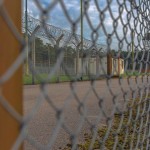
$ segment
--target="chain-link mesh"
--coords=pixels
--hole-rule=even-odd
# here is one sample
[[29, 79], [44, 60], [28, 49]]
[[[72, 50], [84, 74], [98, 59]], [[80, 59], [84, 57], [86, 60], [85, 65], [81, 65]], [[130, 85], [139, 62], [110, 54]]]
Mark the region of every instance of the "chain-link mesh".
[[[23, 41], [21, 37], [17, 31], [3, 4], [0, 0], [0, 14], [5, 20], [8, 26], [16, 38], [23, 46], [21, 53], [9, 69], [0, 79], [0, 84], [5, 83], [15, 72], [18, 67], [22, 64], [24, 65], [24, 84], [39, 84], [34, 86], [24, 86], [24, 115], [20, 116], [7, 101], [2, 95], [0, 99], [0, 104], [20, 123], [21, 127], [20, 134], [13, 144], [12, 149], [17, 149], [24, 143], [24, 149], [80, 149], [84, 150], [101, 149], [146, 149], [150, 149], [149, 139], [150, 137], [150, 127], [149, 123], [150, 117], [149, 88], [149, 82], [150, 60], [149, 56], [150, 24], [150, 1], [146, 0], [95, 0], [71, 1], [63, 0], [47, 1], [33, 0], [31, 6], [37, 8], [39, 18], [35, 20], [34, 15], [28, 14], [27, 23], [23, 12], [22, 28], [24, 39]], [[58, 15], [65, 19], [54, 25], [51, 19], [52, 15], [59, 11]], [[51, 84], [53, 82], [59, 82], [61, 81], [70, 81], [65, 83]], [[83, 39], [80, 32], [82, 25], [83, 20]], [[61, 28], [65, 20], [67, 29]], [[81, 16], [80, 9], [83, 5], [83, 10]], [[73, 7], [78, 11], [72, 13]]]

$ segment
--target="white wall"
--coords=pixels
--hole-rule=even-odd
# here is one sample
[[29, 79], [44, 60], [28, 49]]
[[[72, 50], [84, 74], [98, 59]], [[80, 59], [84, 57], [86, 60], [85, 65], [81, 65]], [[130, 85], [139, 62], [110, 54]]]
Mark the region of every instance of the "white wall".
[[[81, 65], [82, 65], [82, 60], [80, 57], [79, 60], [78, 66], [79, 72], [80, 73], [84, 73], [82, 74], [87, 75], [89, 73], [90, 75], [94, 75], [98, 74], [102, 75], [107, 74], [107, 57], [102, 57], [104, 58], [83, 58], [83, 69]], [[114, 75], [118, 75], [118, 59], [115, 59], [115, 61], [112, 57], [112, 72]], [[124, 60], [122, 59], [120, 59], [120, 73], [123, 74], [124, 72]], [[76, 58], [75, 60], [75, 73], [76, 71]], [[123, 62], [123, 66], [122, 64]]]
[[[82, 69], [82, 65], [81, 67], [82, 61], [81, 63], [82, 59], [80, 58], [79, 57], [78, 70], [79, 68], [79, 73], [83, 72], [83, 74], [87, 75], [89, 73], [91, 75], [96, 75], [98, 73], [103, 75], [104, 74], [106, 73], [107, 75], [107, 57], [102, 57], [104, 58], [100, 58], [100, 60], [97, 59], [96, 61], [96, 58], [84, 58], [83, 61], [83, 71]], [[75, 73], [76, 71], [76, 59], [74, 60], [75, 62]], [[105, 70], [105, 73], [104, 72]]]

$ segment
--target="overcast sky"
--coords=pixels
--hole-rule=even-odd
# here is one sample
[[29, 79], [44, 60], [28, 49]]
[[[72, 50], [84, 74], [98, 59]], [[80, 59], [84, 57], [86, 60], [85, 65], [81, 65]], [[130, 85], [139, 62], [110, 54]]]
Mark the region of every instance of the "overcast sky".
[[[125, 7], [122, 12], [121, 10], [121, 15], [119, 11], [119, 6], [117, 2], [117, 0], [112, 0], [110, 7], [111, 13], [108, 10], [104, 12], [105, 18], [103, 22], [107, 34], [111, 34], [114, 30], [112, 16], [111, 16], [112, 14], [115, 20], [118, 16], [121, 16], [123, 23], [126, 24], [127, 22], [127, 13]], [[64, 29], [70, 30], [71, 32], [71, 24], [66, 17], [66, 16], [59, 2], [53, 7], [54, 8], [50, 11], [49, 16], [48, 23]], [[105, 8], [108, 4], [107, 0], [97, 0], [98, 3], [97, 6], [94, 0], [89, 0], [88, 15], [89, 18], [92, 24], [93, 28], [95, 28], [101, 23], [101, 19], [99, 17], [100, 12], [99, 14], [98, 8], [102, 10], [106, 9]], [[76, 21], [79, 16], [80, 18], [80, 0], [63, 0], [63, 2], [68, 13], [72, 21]], [[40, 11], [36, 4], [33, 0], [28, 0], [28, 13], [32, 16], [39, 19]], [[91, 36], [92, 30], [87, 21], [87, 19], [84, 15], [84, 30], [83, 28], [84, 33], [84, 37], [91, 40]], [[101, 27], [98, 31], [99, 36], [98, 41], [98, 43], [106, 44], [106, 38], [105, 33], [104, 33], [102, 28]], [[122, 38], [124, 34], [123, 33], [123, 28], [120, 18], [119, 20], [116, 29], [117, 32], [119, 37]], [[52, 2], [52, 0], [39, 0], [40, 3], [43, 8], [47, 8]], [[130, 11], [131, 7], [128, 1], [125, 1], [128, 10]], [[80, 22], [78, 22], [77, 31], [78, 34], [80, 34]], [[113, 44], [111, 45], [115, 45], [117, 41], [115, 37], [113, 39]], [[128, 31], [126, 36], [130, 37], [131, 31]], [[133, 22], [131, 18], [130, 23], [131, 26], [133, 26]], [[123, 1], [124, 0], [120, 0], [120, 5]]]

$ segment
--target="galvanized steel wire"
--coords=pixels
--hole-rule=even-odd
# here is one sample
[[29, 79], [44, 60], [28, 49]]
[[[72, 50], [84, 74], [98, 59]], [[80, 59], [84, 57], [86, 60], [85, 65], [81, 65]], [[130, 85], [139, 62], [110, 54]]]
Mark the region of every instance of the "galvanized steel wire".
[[[143, 149], [150, 150], [150, 145], [149, 141], [150, 137], [150, 112], [149, 83], [150, 61], [149, 55], [150, 49], [150, 39], [148, 35], [150, 34], [150, 1], [146, 0], [105, 0], [105, 7], [102, 8], [98, 0], [92, 0], [94, 7], [98, 13], [99, 18], [97, 18], [98, 22], [97, 26], [94, 25], [90, 17], [90, 13], [88, 13], [91, 2], [90, 0], [83, 0], [83, 17], [87, 22], [91, 30], [91, 40], [84, 37], [82, 45], [81, 42], [81, 36], [77, 33], [80, 23], [81, 15], [75, 20], [71, 18], [65, 2], [64, 0], [59, 0], [51, 1], [49, 5], [45, 8], [43, 8], [41, 2], [38, 0], [33, 1], [40, 12], [40, 19], [38, 20], [30, 16], [28, 16], [29, 23], [28, 23], [30, 31], [33, 32], [37, 25], [40, 25], [40, 29], [31, 35], [27, 44], [25, 40], [17, 30], [3, 4], [4, 1], [0, 0], [0, 14], [5, 20], [10, 31], [21, 44], [20, 54], [13, 64], [10, 67], [0, 78], [0, 85], [6, 82], [15, 72], [18, 67], [23, 64], [26, 59], [26, 54], [27, 50], [31, 51], [31, 48], [27, 49], [27, 46], [32, 44], [35, 36], [48, 39], [57, 52], [57, 56], [53, 66], [48, 73], [47, 77], [41, 82], [40, 89], [40, 94], [37, 99], [36, 104], [28, 115], [22, 116], [16, 112], [12, 106], [7, 101], [1, 92], [0, 103], [20, 124], [21, 126], [20, 134], [11, 149], [18, 149], [25, 139], [27, 141], [36, 149], [52, 149], [52, 146], [56, 143], [56, 138], [61, 128], [69, 135], [71, 144], [70, 149], [86, 149], [81, 146], [79, 148], [78, 137], [86, 120], [90, 128], [91, 132], [90, 143], [87, 149], [92, 150], [96, 141], [99, 146], [97, 149], [109, 149], [108, 142], [113, 128], [116, 113], [119, 117], [119, 121], [116, 129], [112, 131], [113, 140], [112, 149]], [[75, 57], [76, 57], [78, 49], [84, 50], [85, 53], [84, 58], [96, 57], [97, 54], [100, 58], [100, 64], [103, 74], [103, 79], [106, 80], [108, 91], [111, 95], [112, 110], [108, 114], [103, 105], [104, 99], [102, 95], [101, 97], [96, 89], [95, 83], [102, 75], [97, 72], [90, 82], [90, 87], [83, 99], [80, 99], [76, 90], [76, 84], [78, 80], [83, 74], [82, 70], [76, 74], [75, 72], [70, 73], [67, 66], [64, 66], [65, 75], [67, 75], [70, 79], [70, 93], [65, 102], [62, 108], [57, 108], [53, 100], [49, 97], [47, 85], [52, 83], [47, 83], [58, 71], [64, 60], [65, 49], [68, 45], [75, 49]], [[47, 145], [43, 145], [37, 142], [27, 131], [29, 122], [30, 122], [43, 103], [43, 96], [50, 106], [56, 113], [56, 125], [49, 140]], [[118, 77], [118, 85], [121, 89], [117, 93], [112, 90], [114, 90], [111, 86], [111, 80], [113, 80], [113, 74], [107, 74], [104, 67], [100, 56], [104, 55], [106, 56], [112, 52], [112, 49], [116, 49], [113, 57], [117, 59], [121, 57], [124, 61], [125, 67], [126, 80], [129, 88], [128, 90], [124, 88], [123, 80], [121, 76]], [[64, 118], [64, 111], [71, 102], [72, 96], [76, 99], [78, 111], [80, 115], [80, 122], [74, 133], [67, 125]], [[68, 31], [48, 24], [47, 21], [52, 10], [56, 8], [59, 4], [72, 30]], [[99, 112], [96, 122], [94, 124], [90, 122], [87, 116], [88, 109], [86, 106], [87, 97], [91, 90], [94, 93], [97, 100], [98, 100]], [[106, 131], [104, 135], [100, 137], [98, 124], [101, 124], [102, 115], [106, 120]], [[29, 62], [30, 66], [30, 71], [34, 73], [35, 77], [40, 80], [39, 71], [33, 69], [32, 59], [30, 58]], [[99, 39], [101, 36], [100, 31], [102, 31], [106, 43], [103, 45], [99, 43]], [[110, 16], [111, 32], [107, 27], [105, 22], [108, 16]], [[123, 95], [123, 105], [120, 107], [117, 100], [119, 95]], [[119, 141], [120, 134], [123, 134], [123, 140]], [[115, 5], [117, 13], [114, 14], [113, 5]], [[83, 53], [80, 53], [80, 58], [83, 59]], [[132, 36], [132, 30], [134, 33], [134, 40]], [[83, 63], [82, 69], [86, 67]], [[61, 45], [57, 45], [58, 40]], [[71, 78], [73, 74], [76, 78]], [[115, 48], [112, 46], [115, 42]], [[134, 77], [132, 75], [137, 72]]]

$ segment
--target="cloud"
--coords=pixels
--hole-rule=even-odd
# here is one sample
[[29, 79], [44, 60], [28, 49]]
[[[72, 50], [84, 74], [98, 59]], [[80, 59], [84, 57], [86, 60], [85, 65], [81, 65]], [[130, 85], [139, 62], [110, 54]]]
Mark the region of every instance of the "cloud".
[[[123, 7], [123, 11], [119, 9], [119, 5], [120, 5], [117, 0], [116, 0], [109, 2], [105, 0], [97, 1], [92, 0], [94, 1], [88, 1], [87, 0], [88, 4], [87, 16], [84, 16], [84, 26], [83, 30], [84, 32], [84, 37], [88, 39], [91, 39], [92, 34], [93, 30], [92, 28], [96, 29], [100, 24], [100, 28], [96, 31], [98, 31], [99, 38], [98, 39], [98, 43], [106, 44], [106, 40], [107, 34], [113, 34], [113, 37], [116, 38], [116, 33], [114, 32], [115, 30], [118, 34], [121, 39], [124, 35], [123, 28], [126, 24], [133, 26], [133, 18], [130, 19], [130, 23], [127, 17], [127, 10], [130, 11], [131, 9], [129, 2], [121, 2], [125, 3], [127, 8]], [[80, 0], [64, 0], [62, 1], [64, 5], [63, 7], [59, 1], [58, 1], [56, 5], [49, 12], [49, 16], [48, 23], [61, 28], [66, 29], [71, 31], [72, 29], [72, 25], [73, 23], [77, 23], [77, 33], [80, 34], [80, 20], [77, 21], [79, 22], [75, 22], [79, 19], [80, 15]], [[34, 0], [28, 0], [28, 13], [34, 17], [38, 19], [41, 13]], [[39, 0], [40, 3], [43, 8], [47, 8], [50, 4], [52, 4], [53, 0]], [[117, 25], [114, 31], [114, 25], [115, 19], [117, 24]], [[116, 42], [113, 43], [113, 47], [118, 44], [117, 43], [117, 39], [115, 39]], [[126, 36], [130, 37], [130, 31], [128, 31]], [[90, 25], [88, 21], [88, 19], [90, 20], [92, 27]], [[108, 6], [108, 2], [110, 5], [109, 9]], [[104, 20], [102, 20], [102, 17], [104, 17]], [[105, 27], [105, 31], [104, 33], [104, 29]]]

